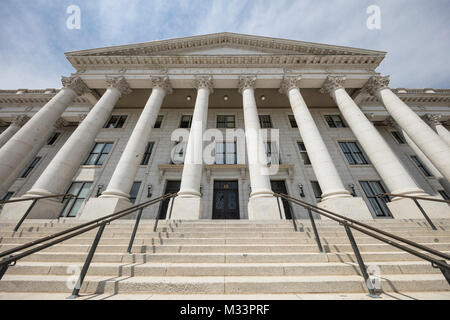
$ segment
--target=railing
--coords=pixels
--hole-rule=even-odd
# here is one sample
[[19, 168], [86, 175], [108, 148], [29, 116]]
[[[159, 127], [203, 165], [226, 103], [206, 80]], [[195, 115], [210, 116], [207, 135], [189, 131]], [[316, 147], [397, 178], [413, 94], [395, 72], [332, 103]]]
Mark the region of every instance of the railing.
[[381, 197], [385, 196], [392, 197], [398, 197], [412, 199], [421, 212], [424, 217], [433, 230], [437, 230], [436, 226], [434, 225], [432, 221], [418, 201], [418, 200], [422, 200], [436, 202], [446, 203], [450, 206], [450, 200], [431, 198], [416, 196], [411, 196], [399, 194], [384, 193], [375, 195], [377, 197]]
[[[167, 194], [162, 196], [117, 212], [68, 229], [13, 248], [0, 253], [0, 258], [4, 258], [0, 262], [0, 281], [10, 266], [14, 266], [18, 260], [62, 242], [97, 228], [98, 230], [82, 269], [77, 282], [73, 290], [72, 295], [68, 298], [73, 299], [79, 297], [79, 292], [104, 230], [107, 225], [118, 219], [126, 216], [134, 212], [139, 211], [136, 222], [127, 252], [130, 252], [142, 213], [143, 209], [149, 206], [167, 199], [173, 198], [177, 194]], [[158, 219], [156, 219], [155, 228], [156, 228]]]
[[8, 203], [12, 203], [28, 201], [33, 201], [32, 203], [25, 213], [16, 225], [13, 231], [16, 232], [22, 224], [23, 222], [27, 217], [37, 202], [42, 199], [65, 197], [69, 198], [72, 197], [76, 197], [75, 195], [69, 194], [64, 194], [60, 195], [55, 195], [36, 197], [25, 197], [18, 199], [4, 201], [0, 201], [0, 205]]
[[[378, 297], [379, 294], [370, 279], [365, 265], [352, 232], [353, 229], [378, 240], [404, 251], [429, 262], [435, 268], [439, 268], [450, 286], [450, 265], [445, 261], [450, 259], [450, 255], [444, 253], [425, 246], [407, 239], [403, 238], [353, 219], [342, 216], [329, 210], [323, 209], [298, 199], [282, 194], [274, 193], [275, 196], [286, 200], [301, 206], [307, 209], [315, 235], [316, 241], [320, 252], [324, 252], [320, 240], [320, 238], [311, 212], [315, 212], [337, 222], [341, 225], [343, 225], [350, 242], [361, 272], [371, 297]], [[427, 255], [415, 249], [423, 251], [434, 256]], [[292, 218], [296, 220], [294, 212]], [[444, 260], [440, 260], [435, 257], [443, 258]]]

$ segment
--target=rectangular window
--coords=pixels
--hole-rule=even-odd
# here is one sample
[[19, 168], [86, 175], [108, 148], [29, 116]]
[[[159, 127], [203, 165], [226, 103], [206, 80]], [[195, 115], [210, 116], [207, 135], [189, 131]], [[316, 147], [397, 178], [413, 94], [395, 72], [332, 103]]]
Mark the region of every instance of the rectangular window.
[[356, 142], [339, 142], [339, 144], [342, 150], [350, 165], [362, 165], [369, 164], [369, 163], [359, 146]]
[[125, 115], [112, 115], [109, 120], [104, 127], [105, 128], [122, 128], [127, 118], [127, 116]]
[[345, 128], [346, 126], [340, 115], [325, 115], [324, 117], [330, 128]]
[[271, 142], [269, 141], [265, 143], [266, 153], [267, 159], [267, 163], [268, 165], [273, 164], [281, 164], [281, 159], [278, 148], [276, 142]]
[[298, 128], [297, 122], [296, 121], [294, 115], [288, 115], [289, 121], [292, 129], [293, 128]]
[[57, 138], [61, 135], [60, 134], [59, 132], [54, 132], [56, 133], [53, 133], [51, 137], [48, 139], [47, 144], [48, 145], [52, 145], [56, 142]]
[[70, 198], [64, 197], [62, 202], [65, 202], [65, 206], [61, 213], [60, 217], [76, 217], [83, 203], [87, 198], [87, 196], [92, 186], [92, 182], [73, 182], [69, 189], [68, 188], [67, 194], [71, 194], [75, 196], [74, 198]]
[[162, 123], [164, 116], [162, 115], [158, 115], [155, 123], [154, 128], [161, 128]]
[[413, 155], [412, 154], [411, 158], [415, 164], [423, 174], [427, 177], [431, 177], [433, 176], [430, 172], [429, 170], [417, 156]]
[[381, 217], [390, 217], [391, 215], [386, 203], [390, 201], [389, 196], [375, 197], [375, 195], [381, 194], [386, 192], [380, 181], [360, 181], [360, 184], [371, 206], [374, 211], [376, 216]]
[[7, 201], [13, 196], [14, 192], [10, 191], [6, 193], [1, 200], [2, 201]]
[[26, 178], [37, 165], [41, 158], [42, 157], [35, 157], [31, 163], [30, 163], [21, 176], [21, 178]]
[[260, 127], [263, 128], [272, 128], [272, 123], [270, 115], [259, 115]]
[[316, 201], [319, 202], [322, 200], [322, 191], [320, 186], [318, 182], [319, 181], [311, 181], [311, 185], [313, 190]]
[[134, 182], [130, 191], [130, 202], [134, 204], [135, 202], [141, 186], [141, 182]]
[[235, 128], [235, 116], [233, 115], [218, 115], [217, 118], [217, 128]]
[[184, 163], [185, 155], [185, 150], [187, 146], [187, 144], [188, 143], [179, 141], [180, 142], [176, 142], [171, 154], [171, 164], [182, 164]]
[[87, 165], [95, 165], [99, 166], [103, 165], [103, 164], [113, 145], [113, 143], [109, 142], [104, 142], [100, 143], [96, 143], [89, 156], [84, 164]]
[[450, 200], [450, 196], [448, 195], [446, 191], [442, 190], [438, 190], [438, 193], [441, 195], [444, 200]]
[[303, 160], [304, 165], [311, 165], [311, 162], [309, 157], [305, 146], [303, 142], [297, 142], [299, 150], [300, 150], [302, 160]]
[[237, 153], [236, 142], [217, 142], [216, 145], [215, 156], [216, 154], [216, 164], [237, 164]]
[[147, 145], [144, 155], [141, 162], [141, 165], [148, 165], [154, 145], [154, 142], [149, 142]]
[[192, 119], [192, 115], [182, 115], [180, 124], [180, 128], [191, 128]]
[[392, 131], [390, 132], [396, 142], [400, 144], [405, 144], [405, 141], [402, 135], [397, 131]]

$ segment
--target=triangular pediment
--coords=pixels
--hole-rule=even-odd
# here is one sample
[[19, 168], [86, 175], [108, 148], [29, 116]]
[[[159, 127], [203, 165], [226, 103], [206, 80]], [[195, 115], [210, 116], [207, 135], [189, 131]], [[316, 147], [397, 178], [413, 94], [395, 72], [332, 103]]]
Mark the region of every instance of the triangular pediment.
[[170, 56], [192, 56], [199, 55], [214, 56], [257, 55], [266, 55], [270, 54], [275, 55], [373, 55], [384, 56], [385, 52], [355, 48], [299, 41], [265, 37], [231, 33], [220, 33], [189, 37], [155, 41], [126, 45], [86, 50], [66, 53], [67, 57], [80, 56]]

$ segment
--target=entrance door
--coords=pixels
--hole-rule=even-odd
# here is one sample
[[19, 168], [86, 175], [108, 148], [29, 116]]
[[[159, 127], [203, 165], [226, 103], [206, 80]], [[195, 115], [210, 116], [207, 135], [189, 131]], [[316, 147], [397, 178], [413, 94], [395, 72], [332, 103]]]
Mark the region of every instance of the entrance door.
[[[165, 194], [176, 193], [180, 190], [181, 181], [167, 181], [167, 182], [164, 195]], [[166, 219], [168, 207], [169, 207], [169, 203], [171, 199], [166, 199], [161, 203], [159, 212], [160, 214], [160, 219]]]
[[[274, 180], [276, 181], [271, 181], [271, 187], [273, 192], [275, 193], [279, 193], [288, 195], [287, 190], [285, 183], [285, 181], [281, 180]], [[291, 209], [290, 205], [288, 201], [284, 199], [282, 199], [283, 206], [285, 214], [286, 219], [292, 219]]]
[[214, 181], [213, 213], [212, 218], [215, 219], [240, 219], [239, 209], [238, 186], [238, 181]]

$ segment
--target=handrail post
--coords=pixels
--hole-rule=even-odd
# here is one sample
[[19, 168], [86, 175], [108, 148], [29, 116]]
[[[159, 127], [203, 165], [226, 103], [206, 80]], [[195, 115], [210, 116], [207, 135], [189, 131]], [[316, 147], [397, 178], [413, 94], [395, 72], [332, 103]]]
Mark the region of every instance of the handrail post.
[[106, 225], [106, 223], [102, 223], [98, 231], [91, 247], [88, 255], [83, 266], [81, 273], [73, 290], [72, 295], [67, 298], [68, 299], [75, 299], [79, 297], [79, 292], [83, 283], [85, 277], [90, 265], [101, 237]]
[[351, 244], [353, 250], [363, 277], [364, 279], [369, 292], [369, 296], [373, 298], [378, 298], [380, 297], [378, 293], [376, 291], [373, 285], [367, 272], [367, 270], [359, 250], [350, 227], [346, 224], [344, 224], [344, 227]]
[[[439, 269], [447, 281], [450, 286], [450, 268], [446, 267], [448, 268], [441, 267], [434, 264], [431, 265], [435, 268], [439, 268]], [[447, 264], [446, 260], [441, 260], [446, 266]]]
[[316, 226], [312, 213], [310, 208], [307, 208], [308, 213], [312, 226], [315, 236], [319, 251], [322, 253], [324, 252]]
[[417, 199], [413, 199], [416, 205], [419, 209], [433, 230], [437, 230], [437, 229], [429, 217], [424, 210], [420, 204]]
[[[0, 280], [1, 280], [8, 269], [10, 265], [11, 264], [5, 264], [1, 266], [0, 267]], [[11, 256], [7, 256], [2, 259], [4, 261], [5, 261], [12, 257]], [[15, 264], [14, 262], [13, 266]]]
[[168, 218], [170, 220], [172, 216], [173, 207], [174, 201], [174, 197], [172, 197], [169, 201], [170, 206], [170, 210]]
[[143, 208], [141, 208], [138, 213], [135, 224], [130, 240], [127, 251], [127, 253], [131, 253], [131, 251], [134, 241], [136, 234], [141, 218], [143, 210]]
[[156, 217], [154, 228], [153, 227], [153, 232], [156, 232], [159, 220], [162, 212], [160, 211], [159, 211]]
[[33, 208], [39, 199], [34, 199], [31, 205], [27, 210], [20, 220], [19, 221], [13, 230], [15, 232], [17, 231], [22, 224]]

